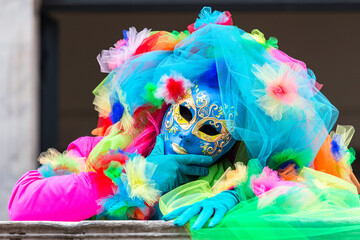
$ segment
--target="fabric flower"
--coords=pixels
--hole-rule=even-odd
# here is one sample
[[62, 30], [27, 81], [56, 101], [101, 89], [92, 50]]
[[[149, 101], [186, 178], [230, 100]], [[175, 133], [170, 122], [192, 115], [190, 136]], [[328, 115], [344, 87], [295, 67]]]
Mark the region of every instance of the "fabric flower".
[[290, 164], [295, 164], [296, 168], [301, 168], [305, 166], [307, 166], [311, 163], [313, 156], [312, 151], [309, 149], [303, 150], [301, 151], [297, 149], [287, 148], [280, 152], [274, 153], [268, 161], [266, 165], [273, 169], [285, 168], [286, 166]]
[[163, 100], [155, 97], [157, 86], [153, 83], [150, 82], [146, 84], [144, 88], [145, 92], [142, 96], [144, 99], [146, 101], [155, 106], [159, 108], [162, 106], [163, 102]]
[[137, 49], [143, 41], [145, 39], [150, 36], [151, 30], [145, 28], [141, 32], [137, 32], [136, 28], [132, 27], [128, 31], [124, 31], [124, 39], [119, 41], [115, 44], [115, 48], [112, 47], [108, 50], [104, 50], [96, 57], [100, 65], [101, 72], [109, 73], [110, 72], [119, 66], [127, 60], [134, 55]]
[[299, 82], [303, 82], [306, 81], [300, 73], [300, 67], [291, 68], [287, 63], [281, 63], [278, 69], [266, 63], [262, 66], [254, 65], [255, 71], [253, 71], [254, 75], [263, 83], [264, 87], [263, 89], [258, 89], [253, 91], [253, 94], [258, 97], [257, 102], [260, 108], [264, 110], [267, 115], [273, 118], [274, 121], [281, 120], [283, 114], [290, 109], [306, 111], [305, 112], [308, 118], [314, 114], [312, 106], [303, 98], [299, 94]]
[[41, 153], [38, 160], [42, 166], [38, 170], [41, 175], [46, 178], [51, 176], [68, 175], [74, 173], [78, 174], [86, 169], [85, 162], [83, 158], [73, 157], [71, 153], [67, 154], [66, 153], [62, 154], [55, 149], [51, 148], [45, 152]]
[[186, 93], [187, 89], [192, 87], [193, 85], [189, 80], [184, 78], [181, 74], [174, 72], [169, 75], [164, 74], [159, 81], [157, 90], [156, 91], [154, 96], [160, 99], [164, 99], [167, 104], [172, 104], [176, 102], [182, 98]]
[[134, 198], [134, 197], [142, 199], [150, 206], [153, 206], [159, 198], [161, 192], [155, 188], [155, 183], [151, 180], [151, 176], [152, 176], [156, 166], [152, 164], [147, 162], [145, 158], [139, 155], [135, 157], [130, 161], [127, 161], [125, 168], [126, 177], [128, 181], [128, 185], [130, 189], [130, 193], [129, 194], [130, 198]]
[[119, 39], [115, 45], [114, 45], [116, 49], [118, 49], [127, 44], [127, 39], [120, 39], [120, 41]]
[[253, 191], [256, 196], [260, 196], [265, 193], [277, 187], [283, 186], [288, 187], [292, 187], [297, 185], [297, 183], [295, 182], [289, 181], [285, 181], [281, 179], [277, 172], [273, 170], [268, 167], [264, 167], [263, 171], [262, 172], [259, 176], [252, 176], [251, 179], [251, 183]]
[[352, 155], [348, 150], [348, 146], [353, 136], [355, 131], [353, 126], [349, 126], [337, 125], [336, 132], [332, 131], [330, 134], [331, 138], [332, 136], [331, 147], [331, 152], [334, 158], [337, 162], [341, 161], [345, 156], [346, 160], [350, 159]]
[[188, 29], [190, 33], [191, 33], [206, 25], [211, 23], [215, 24], [224, 25], [233, 25], [233, 20], [232, 22], [231, 14], [227, 11], [223, 12], [215, 11], [213, 13], [211, 7], [204, 7], [201, 11], [199, 15], [199, 18], [192, 24], [188, 26]]
[[97, 215], [97, 219], [101, 219], [102, 217], [106, 217], [106, 219], [127, 220], [128, 218], [127, 213], [133, 208], [143, 208], [146, 206], [144, 200], [136, 197], [129, 197], [129, 189], [127, 179], [122, 175], [121, 175], [112, 180], [117, 186], [116, 193], [98, 201], [98, 205], [102, 207], [102, 212]]
[[144, 157], [135, 153], [125, 153], [120, 149], [111, 151], [101, 159], [101, 164], [104, 165], [104, 169], [97, 170], [98, 173], [102, 173], [110, 179], [114, 184], [115, 195], [110, 195], [98, 201], [98, 205], [102, 207], [102, 213], [97, 215], [97, 218], [105, 217], [108, 219], [115, 219], [119, 220], [139, 217], [142, 219], [148, 219], [153, 214], [151, 208], [158, 199], [160, 195], [160, 191], [155, 188], [155, 184], [151, 178], [156, 166], [151, 163], [148, 163]]
[[346, 153], [347, 152], [347, 148], [345, 145], [343, 139], [342, 141], [342, 136], [338, 135], [339, 134], [334, 134], [333, 138], [331, 142], [331, 152], [334, 157], [335, 158], [337, 162], [341, 160]]
[[287, 181], [293, 181], [300, 182], [304, 180], [303, 178], [299, 176], [299, 170], [296, 165], [297, 164], [290, 163], [284, 168], [280, 168], [278, 171], [279, 176], [284, 180]]
[[187, 30], [182, 32], [174, 31], [170, 32], [164, 31], [155, 32], [151, 32], [152, 35], [144, 40], [141, 44], [137, 49], [135, 53], [135, 55], [144, 53], [157, 50], [166, 50], [173, 51], [176, 45], [190, 34]]
[[265, 47], [266, 49], [270, 47], [272, 47], [276, 49], [278, 48], [278, 44], [277, 46], [278, 40], [274, 37], [270, 37], [267, 41], [265, 38], [264, 34], [257, 29], [253, 29], [250, 35], [259, 43]]

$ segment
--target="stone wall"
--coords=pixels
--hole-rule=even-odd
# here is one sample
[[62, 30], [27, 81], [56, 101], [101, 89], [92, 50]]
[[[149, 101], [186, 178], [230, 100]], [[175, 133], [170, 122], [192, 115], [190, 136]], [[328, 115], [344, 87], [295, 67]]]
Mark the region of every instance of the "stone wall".
[[133, 240], [148, 239], [155, 239], [160, 240], [175, 239], [179, 240], [190, 239], [184, 228], [174, 227], [172, 222], [156, 221], [84, 221], [80, 222], [0, 222], [0, 239], [24, 239], [28, 240], [33, 239], [51, 239], [55, 240], [60, 239], [95, 239], [99, 240], [108, 239], [129, 239]]
[[[64, 239], [95, 239], [99, 240], [116, 239], [122, 239], [135, 240], [146, 239], [167, 240], [174, 239], [181, 240], [190, 239], [190, 237], [184, 228], [180, 227], [175, 227], [172, 222], [158, 221], [93, 221], [71, 222], [38, 222], [34, 221], [24, 222], [12, 222], [0, 221], [0, 239], [26, 240], [49, 239], [55, 240]], [[331, 239], [344, 239], [342, 231], [353, 230], [346, 234], [348, 240], [356, 240], [360, 239], [360, 218], [330, 218], [323, 220], [320, 225], [316, 218], [312, 219], [303, 219], [300, 221], [296, 219], [288, 219], [289, 226], [308, 226], [308, 229], [313, 228], [316, 234], [318, 228], [322, 229], [327, 228], [335, 228], [333, 233], [331, 233]], [[307, 237], [301, 236], [302, 232], [291, 231], [284, 234], [282, 227], [278, 230], [283, 232], [284, 240], [288, 234], [297, 239], [308, 239]], [[229, 229], [229, 236], [224, 236], [220, 239], [234, 239], [237, 233]], [[309, 237], [313, 240], [324, 240], [327, 236], [314, 234], [316, 235]], [[284, 226], [284, 224], [273, 219], [271, 224], [268, 227]], [[268, 239], [273, 239], [269, 234]], [[266, 233], [266, 226], [264, 230]]]
[[38, 17], [39, 1], [35, 0], [0, 0], [0, 103], [0, 152], [1, 156], [0, 161], [0, 220], [4, 219], [8, 219], [7, 208], [11, 190], [18, 179], [27, 171], [35, 168], [38, 151], [38, 138], [39, 134], [38, 121], [38, 112], [39, 72], [38, 49]]

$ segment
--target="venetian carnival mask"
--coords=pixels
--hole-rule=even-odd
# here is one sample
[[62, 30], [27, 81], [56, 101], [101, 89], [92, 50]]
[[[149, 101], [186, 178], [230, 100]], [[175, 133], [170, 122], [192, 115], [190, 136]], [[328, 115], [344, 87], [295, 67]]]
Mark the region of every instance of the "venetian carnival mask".
[[163, 121], [162, 132], [164, 136], [165, 148], [165, 154], [186, 154], [207, 155], [212, 156], [215, 161], [223, 155], [233, 146], [236, 141], [230, 134], [225, 125], [225, 121], [222, 109], [220, 95], [218, 89], [205, 86], [200, 86], [196, 85], [187, 91], [184, 97], [179, 100], [168, 109]]

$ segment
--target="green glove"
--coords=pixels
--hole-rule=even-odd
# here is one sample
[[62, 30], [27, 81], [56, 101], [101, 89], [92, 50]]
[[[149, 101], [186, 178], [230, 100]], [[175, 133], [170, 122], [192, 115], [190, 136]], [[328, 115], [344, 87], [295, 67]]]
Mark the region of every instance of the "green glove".
[[208, 220], [212, 217], [212, 219], [207, 227], [213, 227], [219, 223], [228, 211], [232, 209], [235, 205], [239, 203], [239, 198], [237, 192], [234, 190], [228, 190], [220, 193], [213, 197], [197, 202], [197, 203], [179, 208], [168, 214], [162, 218], [166, 221], [171, 220], [177, 218], [174, 222], [174, 226], [182, 226], [188, 222], [192, 218], [197, 215], [199, 215], [196, 220], [192, 227], [192, 229], [198, 230], [202, 228]]
[[164, 155], [164, 144], [163, 135], [160, 134], [157, 138], [156, 144], [151, 154], [147, 157], [147, 161], [152, 163], [157, 166], [154, 173], [152, 179], [157, 183], [159, 191], [165, 192], [169, 191], [185, 183], [195, 180], [199, 176], [206, 176], [209, 172], [207, 167], [211, 165], [213, 161], [212, 157], [209, 156], [188, 154], [184, 155]]

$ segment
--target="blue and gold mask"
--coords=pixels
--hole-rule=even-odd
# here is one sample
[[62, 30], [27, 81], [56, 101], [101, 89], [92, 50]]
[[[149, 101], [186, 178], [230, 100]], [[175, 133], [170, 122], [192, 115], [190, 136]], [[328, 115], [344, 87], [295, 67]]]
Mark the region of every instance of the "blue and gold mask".
[[212, 156], [215, 161], [223, 155], [233, 146], [236, 141], [230, 134], [225, 125], [225, 121], [222, 108], [219, 90], [208, 86], [200, 86], [196, 85], [194, 88], [188, 89], [186, 95], [169, 108], [164, 118], [162, 128], [162, 132], [164, 136], [165, 146], [165, 154], [188, 154], [207, 155]]

